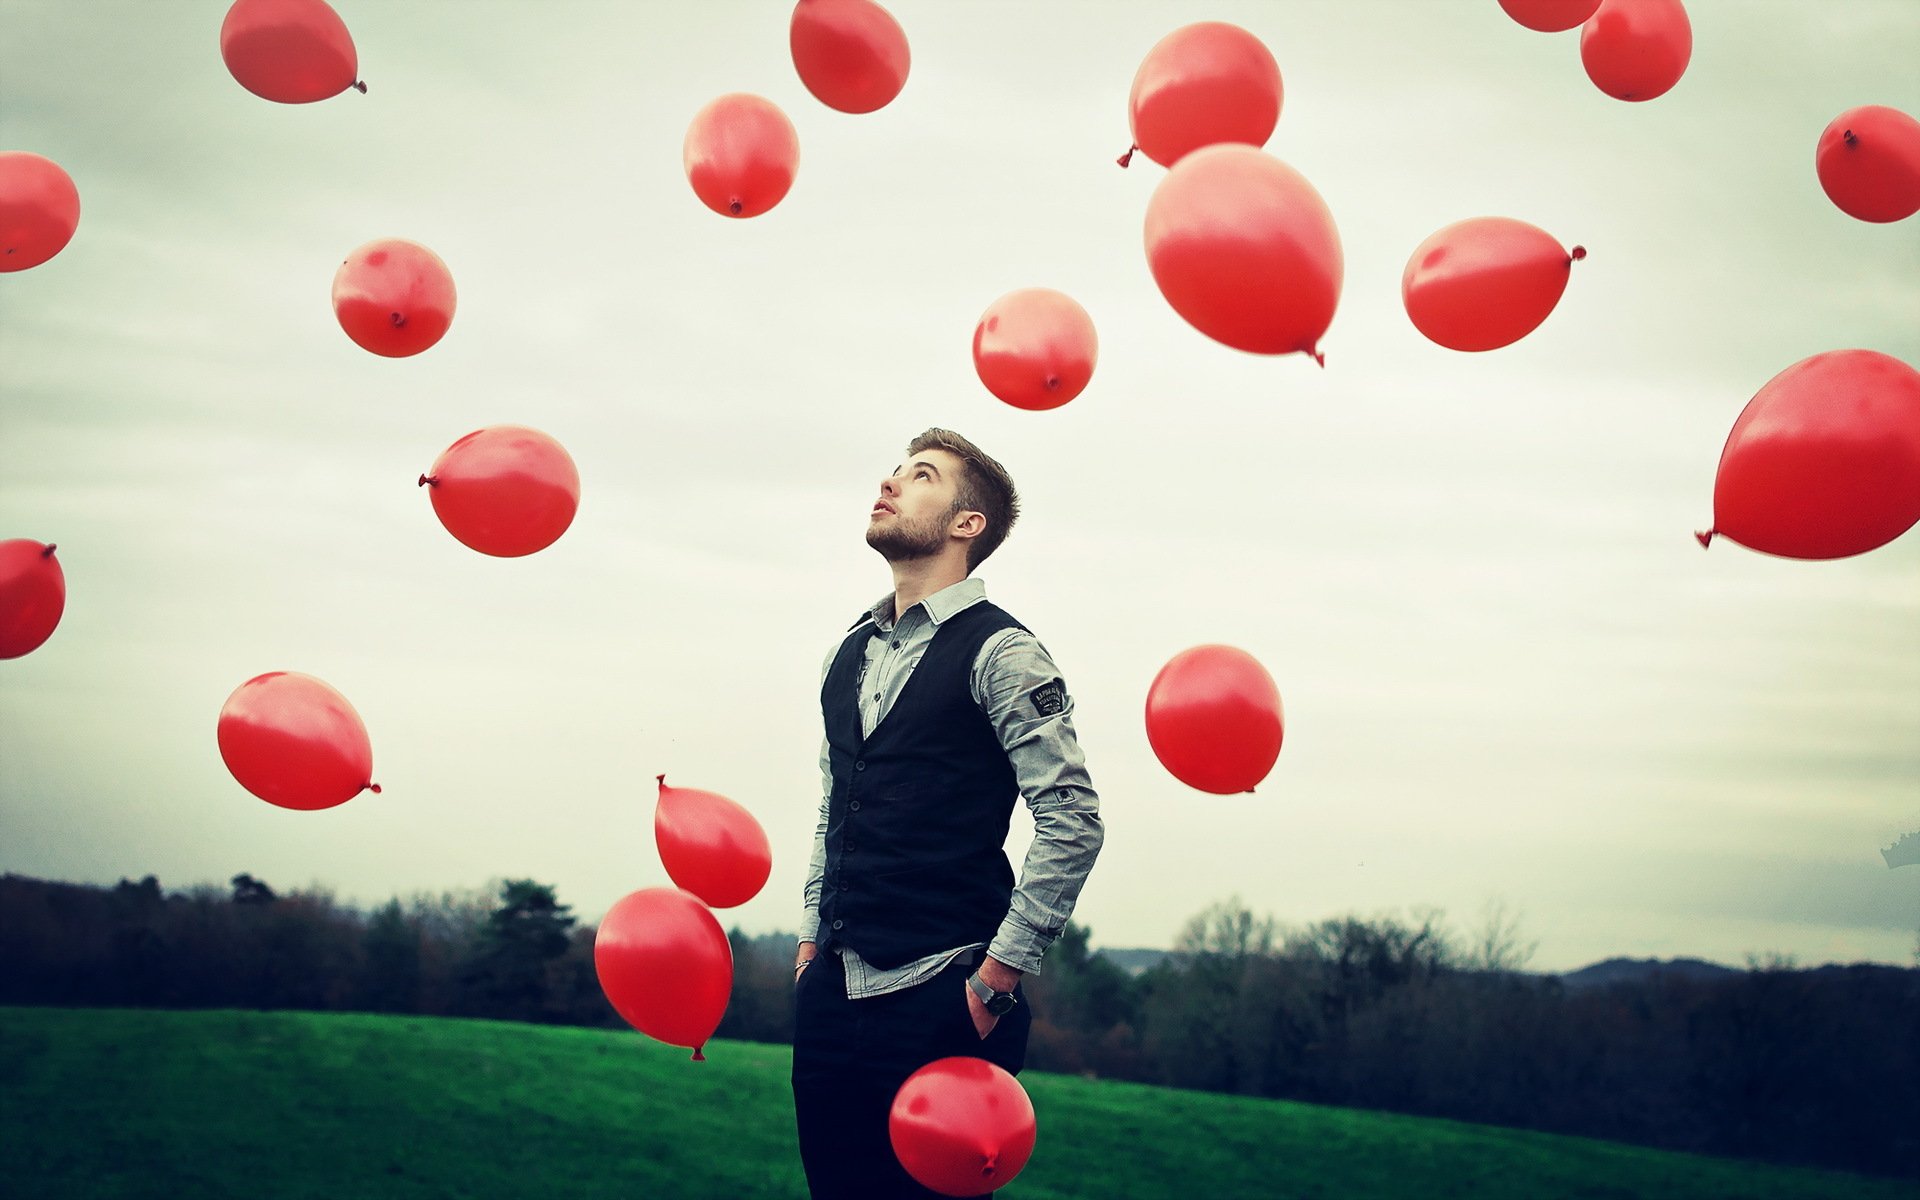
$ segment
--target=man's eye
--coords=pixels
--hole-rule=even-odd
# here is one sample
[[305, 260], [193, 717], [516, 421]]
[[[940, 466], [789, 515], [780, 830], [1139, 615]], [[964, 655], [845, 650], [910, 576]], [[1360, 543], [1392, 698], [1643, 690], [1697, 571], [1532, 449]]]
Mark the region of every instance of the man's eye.
[[915, 478], [918, 479], [930, 478], [929, 473], [923, 470], [916, 473]]

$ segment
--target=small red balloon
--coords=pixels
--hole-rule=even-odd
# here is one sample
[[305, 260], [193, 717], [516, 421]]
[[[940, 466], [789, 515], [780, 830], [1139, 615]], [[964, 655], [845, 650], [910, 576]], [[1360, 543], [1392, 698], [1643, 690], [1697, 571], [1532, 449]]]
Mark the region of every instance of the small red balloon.
[[219, 716], [217, 731], [219, 749], [228, 770], [249, 793], [278, 806], [302, 811], [337, 807], [365, 790], [380, 791], [371, 781], [372, 758], [369, 738], [359, 715], [343, 695], [318, 678], [295, 672], [271, 672], [251, 678], [228, 697]]
[[597, 927], [594, 949], [595, 972], [606, 997], [623, 1019], [648, 1036], [669, 1044], [692, 1048], [695, 1061], [704, 1060], [703, 1047], [721, 1021], [728, 1001], [733, 977], [732, 949], [716, 917], [698, 898], [680, 889], [655, 887], [634, 891], [617, 902]]
[[749, 219], [774, 208], [790, 190], [798, 167], [799, 142], [792, 123], [780, 108], [760, 96], [733, 92], [710, 101], [692, 120], [683, 144], [683, 165], [694, 192], [707, 207], [722, 215]]
[[1415, 250], [1402, 274], [1403, 306], [1419, 332], [1441, 346], [1460, 351], [1485, 351], [1511, 344], [1536, 328], [1553, 310], [1564, 291], [1572, 262], [1586, 256], [1581, 246], [1569, 252], [1546, 231], [1525, 222], [1503, 217], [1482, 217], [1451, 224], [1432, 235]]
[[790, 22], [790, 46], [793, 62], [804, 85], [816, 98], [837, 111], [859, 114], [875, 111], [890, 103], [903, 89], [910, 67], [910, 49], [904, 32], [890, 12], [871, 0], [798, 0]]
[[1603, 0], [1597, 11], [1584, 23], [1581, 36], [1581, 58], [1589, 78], [1603, 93], [1626, 102], [1649, 101], [1669, 91], [1682, 77], [1690, 61], [1692, 36], [1689, 18], [1680, 0]]
[[719, 794], [696, 789], [668, 787], [661, 774], [655, 817], [656, 842], [664, 867], [673, 882], [714, 908], [734, 907], [749, 901], [762, 889], [770, 874], [772, 858], [769, 839], [755, 817], [741, 805]]
[[451, 326], [456, 302], [454, 283], [445, 263], [428, 248], [409, 241], [391, 238], [374, 240], [354, 250], [337, 270], [332, 287], [332, 304], [341, 327], [357, 345], [383, 357], [407, 357], [421, 353], [438, 342]]
[[1920, 122], [1901, 110], [1869, 104], [1844, 111], [1823, 131], [1816, 148], [1816, 172], [1825, 193], [1840, 210], [1864, 222], [1886, 223], [1902, 220], [1920, 210]]
[[552, 544], [568, 529], [576, 513], [580, 494], [579, 476], [573, 460], [561, 444], [542, 432], [517, 425], [504, 424], [484, 428], [463, 436], [442, 453], [418, 483], [427, 487], [436, 516], [455, 538], [472, 549], [500, 558], [530, 555]]
[[1008, 1185], [1030, 1160], [1037, 1136], [1037, 1121], [1030, 1097], [1014, 1076], [986, 1059], [956, 1056], [939, 1059], [913, 1072], [897, 1092], [889, 1113], [889, 1134], [894, 1153], [907, 1172], [924, 1187], [949, 1196], [978, 1196]]
[[1732, 429], [1719, 462], [1714, 489], [1714, 529], [1697, 535], [1704, 546], [1717, 534], [1767, 554], [1802, 559], [1832, 559], [1863, 553], [1889, 542], [1920, 521], [1920, 373], [1896, 358], [1872, 350], [1852, 349], [1824, 352], [1798, 362], [1770, 380], [1749, 402]]
[[1500, 5], [1513, 20], [1526, 28], [1543, 32], [1560, 32], [1579, 26], [1591, 17], [1600, 5], [1600, 0], [1499, 0]]
[[24, 151], [0, 151], [0, 272], [20, 271], [40, 265], [58, 254], [72, 240], [80, 215], [79, 195], [72, 180], [63, 167], [40, 155]]
[[1169, 773], [1198, 790], [1223, 795], [1250, 791], [1269, 774], [1280, 752], [1284, 734], [1281, 698], [1271, 676], [1253, 656], [1231, 646], [1212, 644], [1194, 647], [1175, 656], [1159, 671], [1148, 692], [1145, 715], [1149, 744]]
[[1147, 54], [1135, 76], [1129, 98], [1129, 121], [1135, 147], [1168, 168], [1199, 147], [1226, 142], [1262, 147], [1274, 131], [1282, 107], [1283, 89], [1279, 66], [1270, 51], [1257, 37], [1237, 26], [1222, 22], [1202, 22], [1182, 27], [1160, 40]]
[[1097, 359], [1097, 335], [1090, 317], [1078, 303], [1061, 292], [1043, 288], [1017, 290], [997, 299], [982, 316], [974, 331], [972, 353], [977, 375], [993, 395], [1010, 405], [1027, 411], [1059, 408], [1079, 395], [1089, 382]]
[[1235, 349], [1265, 354], [1303, 352], [1320, 359], [1317, 344], [1333, 317], [1343, 281], [1343, 257], [1338, 233], [1326, 204], [1308, 181], [1291, 167], [1248, 145], [1214, 145], [1189, 154], [1166, 175], [1150, 198], [1145, 223], [1145, 244], [1152, 276], [1172, 308], [1202, 333]]
[[221, 55], [234, 78], [247, 90], [267, 100], [291, 104], [321, 101], [354, 86], [364, 93], [365, 85], [357, 82], [357, 51], [345, 23], [324, 0], [235, 0], [223, 22], [220, 35]]
[[55, 546], [28, 539], [0, 540], [0, 659], [14, 659], [31, 652], [47, 641], [58, 625], [64, 611], [66, 592], [63, 569], [54, 555]]

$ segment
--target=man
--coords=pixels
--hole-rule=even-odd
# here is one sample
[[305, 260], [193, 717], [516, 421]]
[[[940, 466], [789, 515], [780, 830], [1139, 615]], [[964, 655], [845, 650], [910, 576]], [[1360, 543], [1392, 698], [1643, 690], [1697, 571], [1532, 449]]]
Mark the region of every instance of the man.
[[[894, 589], [861, 618], [828, 656], [823, 673], [823, 797], [808, 875], [796, 968], [793, 1085], [803, 1162], [815, 1200], [872, 1200], [936, 1196], [907, 1176], [891, 1149], [887, 1119], [895, 1092], [914, 1070], [940, 1057], [972, 1054], [1017, 1073], [1023, 1063], [1031, 1019], [1020, 983], [1062, 931], [1103, 840], [1102, 820], [1071, 722], [1073, 703], [1048, 653], [1031, 633], [988, 600], [973, 570], [1004, 541], [1018, 514], [1017, 492], [1006, 470], [959, 434], [932, 428], [910, 443], [906, 460], [881, 482], [865, 536], [891, 567]], [[1017, 888], [1004, 848], [1016, 795], [1032, 810], [1035, 832]]]

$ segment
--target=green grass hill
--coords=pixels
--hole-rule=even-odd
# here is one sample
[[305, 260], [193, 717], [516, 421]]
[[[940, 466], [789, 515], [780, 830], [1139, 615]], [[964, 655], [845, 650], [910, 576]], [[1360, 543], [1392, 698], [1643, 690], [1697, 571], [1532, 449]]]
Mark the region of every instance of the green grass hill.
[[[706, 1200], [806, 1196], [792, 1133], [787, 1047], [717, 1041], [704, 1064], [633, 1033], [430, 1018], [283, 1012], [96, 1010], [0, 1008], [0, 1194], [20, 1200], [253, 1197], [294, 1200], [502, 1197]], [[1276, 1197], [1372, 1200], [1389, 1198], [1751, 1200], [1913, 1200], [1912, 1183], [1761, 1165], [1453, 1122], [1029, 1073], [1022, 1076], [1039, 1112], [1039, 1143], [1028, 1170], [1000, 1194], [1012, 1200]]]

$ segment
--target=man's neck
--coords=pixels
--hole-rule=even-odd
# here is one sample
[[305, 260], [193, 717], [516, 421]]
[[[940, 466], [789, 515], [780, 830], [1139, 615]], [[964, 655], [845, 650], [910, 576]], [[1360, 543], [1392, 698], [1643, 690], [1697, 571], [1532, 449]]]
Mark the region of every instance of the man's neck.
[[894, 621], [898, 621], [906, 611], [930, 596], [966, 578], [968, 573], [964, 558], [945, 554], [929, 558], [890, 562], [894, 580]]

